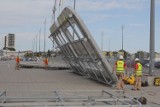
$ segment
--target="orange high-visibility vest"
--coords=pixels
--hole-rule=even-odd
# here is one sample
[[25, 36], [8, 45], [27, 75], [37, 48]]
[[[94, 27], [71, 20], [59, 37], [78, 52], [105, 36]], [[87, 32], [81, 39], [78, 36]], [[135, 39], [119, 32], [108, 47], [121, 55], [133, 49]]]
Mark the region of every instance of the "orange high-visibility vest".
[[46, 64], [48, 64], [48, 59], [46, 58], [44, 62]]
[[18, 56], [16, 59], [17, 64], [19, 61], [20, 63], [20, 60]]

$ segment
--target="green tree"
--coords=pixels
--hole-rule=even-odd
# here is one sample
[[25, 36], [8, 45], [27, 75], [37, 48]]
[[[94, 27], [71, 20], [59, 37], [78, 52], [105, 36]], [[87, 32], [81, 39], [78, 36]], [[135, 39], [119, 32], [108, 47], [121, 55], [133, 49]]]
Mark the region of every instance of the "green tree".
[[25, 53], [24, 57], [25, 56], [27, 58], [34, 56], [33, 55], [33, 53]]
[[[142, 51], [138, 51], [135, 53], [135, 57], [141, 59], [142, 60], [147, 57], [149, 57], [149, 53], [147, 52]], [[155, 51], [155, 53], [156, 53], [156, 52]]]
[[47, 52], [47, 56], [51, 57], [49, 56], [51, 56], [51, 51], [49, 49]]
[[128, 52], [124, 50], [119, 50], [119, 52], [123, 52], [124, 56], [124, 59], [126, 59], [130, 56], [129, 52]]
[[17, 49], [13, 48], [4, 47], [3, 49], [5, 50], [16, 51], [16, 50]]

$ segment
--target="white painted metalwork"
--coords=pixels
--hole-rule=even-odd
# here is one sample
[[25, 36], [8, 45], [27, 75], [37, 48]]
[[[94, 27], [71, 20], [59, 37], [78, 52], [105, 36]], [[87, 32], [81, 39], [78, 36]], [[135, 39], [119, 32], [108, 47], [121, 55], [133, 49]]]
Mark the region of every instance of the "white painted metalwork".
[[[66, 59], [72, 67], [73, 71], [79, 74], [87, 76], [97, 81], [105, 83], [109, 85], [115, 85], [117, 81], [116, 75], [112, 74], [112, 69], [110, 65], [107, 61], [102, 54], [102, 53], [95, 41], [92, 37], [90, 33], [80, 17], [79, 16], [74, 10], [69, 7], [66, 7], [62, 12], [57, 19], [57, 21], [52, 25], [50, 29], [51, 33], [50, 38], [52, 38], [52, 40], [54, 40], [61, 50]], [[73, 31], [74, 33], [74, 39], [73, 36]]]
[[32, 107], [30, 106], [35, 107], [54, 106], [73, 107], [115, 107], [141, 107], [141, 103], [134, 99], [125, 96], [125, 91], [121, 90], [87, 90], [67, 90], [59, 91], [61, 90], [57, 90], [56, 91], [52, 91], [40, 92], [42, 91], [25, 92], [27, 93], [26, 95], [24, 91], [23, 93], [24, 93], [23, 97], [22, 95], [18, 96], [14, 95], [15, 96], [11, 95], [5, 91], [0, 91], [1, 95], [0, 98], [2, 102], [0, 104], [1, 107], [17, 107], [19, 106]]

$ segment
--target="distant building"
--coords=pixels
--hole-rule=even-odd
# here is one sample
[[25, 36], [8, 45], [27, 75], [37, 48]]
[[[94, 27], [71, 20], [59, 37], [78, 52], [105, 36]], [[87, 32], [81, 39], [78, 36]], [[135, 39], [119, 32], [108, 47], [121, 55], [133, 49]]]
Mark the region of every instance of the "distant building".
[[6, 37], [5, 35], [4, 42], [4, 48], [14, 48], [15, 50], [15, 34], [13, 34], [9, 33]]

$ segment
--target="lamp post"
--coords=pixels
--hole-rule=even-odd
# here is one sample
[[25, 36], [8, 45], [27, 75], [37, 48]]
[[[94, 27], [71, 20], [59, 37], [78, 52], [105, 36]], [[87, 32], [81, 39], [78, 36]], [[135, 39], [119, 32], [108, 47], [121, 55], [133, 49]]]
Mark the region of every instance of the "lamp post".
[[123, 32], [124, 26], [122, 24], [122, 55], [124, 56], [123, 44]]
[[39, 54], [41, 50], [41, 47], [40, 49], [41, 46], [41, 39], [40, 41], [41, 37], [41, 29], [40, 27], [39, 34]]
[[32, 46], [33, 52], [33, 56], [34, 58], [34, 53], [35, 41], [35, 37], [32, 42]]
[[75, 11], [76, 0], [74, 0], [74, 9]]
[[38, 37], [38, 33], [36, 36], [36, 55], [37, 53], [37, 49], [38, 39], [37, 41]]
[[122, 24], [122, 52], [123, 50], [123, 32], [124, 26]]
[[150, 64], [149, 71], [149, 75], [152, 75], [154, 71], [154, 59], [155, 61], [154, 57], [155, 45], [154, 47], [155, 41], [155, 0], [151, 0], [150, 15]]
[[46, 20], [45, 18], [44, 25], [44, 54], [45, 52], [46, 48], [45, 50], [46, 46], [46, 36], [45, 38], [46, 32], [45, 33], [46, 27]]

